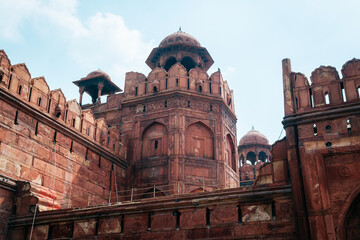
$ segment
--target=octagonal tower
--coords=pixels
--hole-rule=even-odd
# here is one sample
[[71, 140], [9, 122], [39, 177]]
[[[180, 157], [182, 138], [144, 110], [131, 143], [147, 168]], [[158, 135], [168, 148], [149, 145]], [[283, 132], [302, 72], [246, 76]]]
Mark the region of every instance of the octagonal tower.
[[131, 166], [128, 174], [129, 186], [138, 189], [137, 197], [148, 197], [154, 195], [154, 184], [156, 194], [166, 195], [167, 194], [214, 190], [220, 187], [235, 187], [239, 185], [236, 144], [236, 118], [234, 110], [233, 92], [223, 78], [219, 70], [209, 76], [207, 71], [214, 62], [206, 49], [195, 38], [179, 30], [163, 39], [158, 47], [153, 49], [146, 61], [151, 70], [147, 76], [141, 73], [131, 72], [126, 73], [124, 93], [109, 95], [107, 103], [91, 105], [92, 110], [97, 117], [104, 117], [110, 124], [118, 126], [121, 130], [121, 135], [127, 137], [129, 151], [127, 156]]

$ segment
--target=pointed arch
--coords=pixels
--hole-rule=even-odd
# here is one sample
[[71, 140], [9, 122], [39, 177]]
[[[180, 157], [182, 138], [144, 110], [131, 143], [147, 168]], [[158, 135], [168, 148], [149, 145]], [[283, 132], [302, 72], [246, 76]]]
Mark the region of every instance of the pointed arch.
[[236, 166], [235, 151], [235, 147], [234, 142], [230, 134], [227, 134], [226, 139], [225, 159], [225, 161], [236, 173]]
[[214, 158], [214, 135], [211, 129], [207, 125], [200, 121], [198, 121], [187, 126], [185, 134], [186, 146], [185, 150], [187, 156], [207, 158]]
[[141, 158], [144, 159], [151, 157], [159, 157], [167, 155], [168, 137], [168, 132], [167, 128], [164, 124], [155, 121], [146, 127], [142, 133], [142, 145]]

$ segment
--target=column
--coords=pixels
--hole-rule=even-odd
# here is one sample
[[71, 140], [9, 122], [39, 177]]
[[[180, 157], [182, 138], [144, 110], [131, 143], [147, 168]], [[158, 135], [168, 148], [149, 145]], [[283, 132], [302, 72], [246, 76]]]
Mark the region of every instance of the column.
[[104, 86], [104, 83], [103, 82], [99, 82], [98, 85], [98, 98], [97, 100], [100, 104], [101, 102], [101, 93]]
[[80, 106], [82, 106], [82, 100], [83, 94], [85, 90], [85, 87], [83, 86], [81, 87], [79, 87], [80, 98], [79, 101]]

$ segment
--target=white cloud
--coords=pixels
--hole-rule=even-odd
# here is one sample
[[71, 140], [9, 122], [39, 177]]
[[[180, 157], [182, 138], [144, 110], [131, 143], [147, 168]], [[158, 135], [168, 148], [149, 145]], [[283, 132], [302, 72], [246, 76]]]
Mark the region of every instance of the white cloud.
[[148, 71], [144, 63], [147, 56], [150, 52], [154, 44], [142, 42], [140, 31], [129, 29], [121, 16], [110, 13], [98, 13], [89, 17], [85, 20], [81, 20], [77, 15], [78, 2], [75, 0], [52, 0], [48, 1], [40, 0], [18, 0], [14, 1], [4, 0], [0, 0], [0, 9], [8, 9], [0, 14], [0, 38], [14, 41], [18, 41], [22, 39], [21, 33], [21, 27], [24, 23], [29, 24], [33, 24], [38, 34], [51, 35], [63, 41], [69, 54], [78, 65], [88, 69], [95, 70], [100, 68], [106, 72], [114, 79], [119, 80], [123, 80], [126, 71], [134, 70], [139, 71]]

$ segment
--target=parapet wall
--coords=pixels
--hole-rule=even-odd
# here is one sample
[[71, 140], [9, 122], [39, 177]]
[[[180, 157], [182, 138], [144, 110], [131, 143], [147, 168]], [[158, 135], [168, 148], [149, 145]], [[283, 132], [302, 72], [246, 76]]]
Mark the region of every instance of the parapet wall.
[[[40, 210], [74, 206], [83, 206], [98, 204], [103, 204], [109, 201], [110, 191], [114, 192], [115, 187], [124, 188], [127, 164], [125, 160], [126, 154], [126, 146], [122, 146], [119, 130], [114, 127], [109, 128], [104, 119], [95, 119], [91, 110], [82, 110], [75, 100], [67, 101], [64, 95], [60, 89], [50, 91], [44, 77], [32, 78], [25, 64], [12, 65], [3, 50], [0, 51], [0, 173], [16, 180], [28, 181], [31, 185], [38, 186], [43, 190], [38, 199], [47, 196], [53, 196], [52, 201], [46, 202], [39, 200]], [[117, 173], [116, 185], [114, 171]]]
[[116, 239], [219, 239], [296, 239], [296, 228], [291, 197], [291, 187], [287, 185], [273, 187], [265, 187], [239, 188], [209, 193], [200, 193], [150, 199], [135, 203], [128, 203], [74, 210], [70, 209], [48, 212], [37, 214], [33, 232], [31, 228], [33, 214], [24, 217], [14, 218], [10, 221], [10, 236], [14, 239], [25, 236], [30, 237], [35, 240], [68, 238], [77, 239], [109, 238]]
[[290, 73], [290, 83], [292, 95], [292, 106], [293, 110], [288, 109], [288, 114], [306, 112], [330, 106], [336, 106], [358, 102], [360, 101], [360, 60], [354, 58], [345, 63], [342, 67], [342, 78], [340, 78], [336, 68], [329, 66], [321, 66], [313, 71], [310, 78], [311, 80], [311, 85], [304, 74], [300, 73], [291, 72], [290, 61], [288, 65], [289, 69], [287, 69]]

